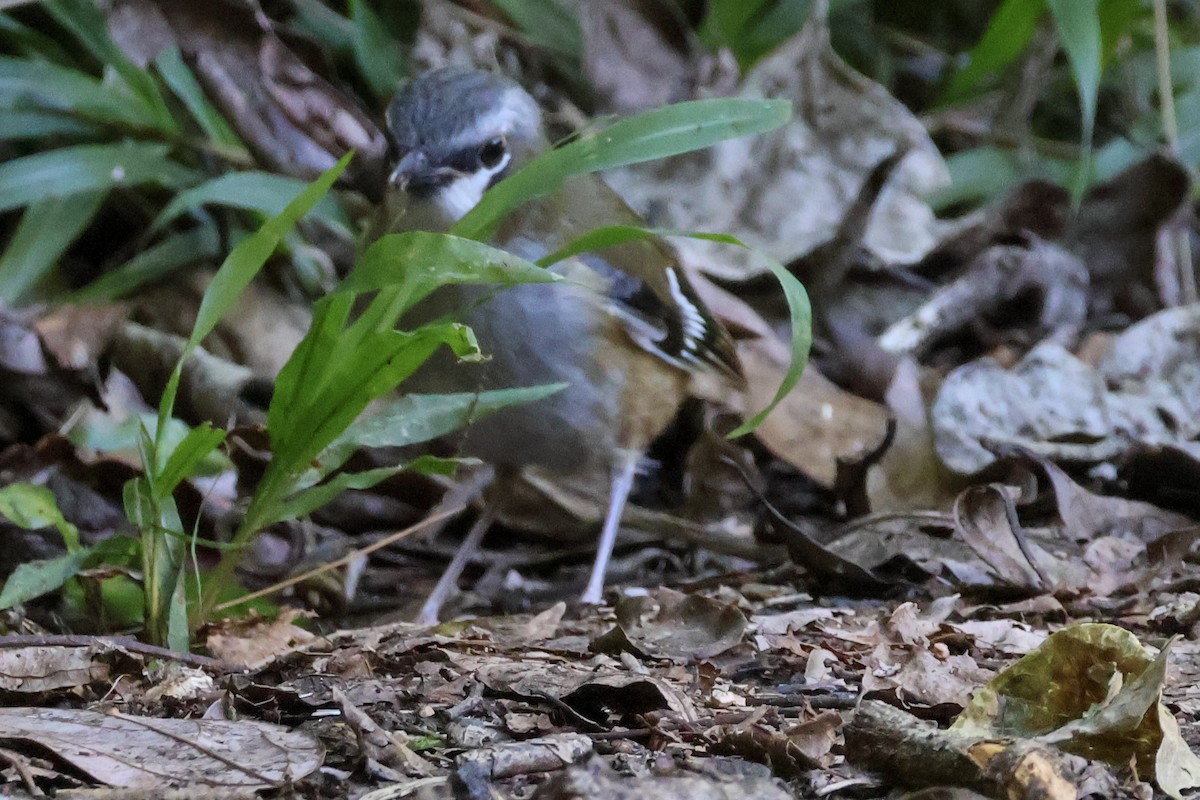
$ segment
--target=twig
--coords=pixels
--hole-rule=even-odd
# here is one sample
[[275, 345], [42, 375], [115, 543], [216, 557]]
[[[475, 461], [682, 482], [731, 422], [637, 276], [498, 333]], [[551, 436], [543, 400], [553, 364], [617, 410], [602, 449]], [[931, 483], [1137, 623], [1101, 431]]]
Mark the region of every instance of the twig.
[[141, 642], [131, 637], [122, 636], [56, 635], [51, 634], [25, 635], [10, 634], [0, 637], [0, 649], [10, 649], [26, 647], [86, 647], [98, 645], [106, 649], [119, 650], [159, 658], [172, 660], [202, 668], [225, 669], [229, 666], [219, 659], [190, 653], [183, 653]]
[[352, 551], [342, 557], [267, 587], [215, 606], [213, 611], [221, 611], [279, 591], [350, 563], [360, 557], [367, 555], [444, 519], [458, 514], [465, 510], [467, 505], [463, 504], [431, 515], [409, 527], [396, 532], [366, 546]]

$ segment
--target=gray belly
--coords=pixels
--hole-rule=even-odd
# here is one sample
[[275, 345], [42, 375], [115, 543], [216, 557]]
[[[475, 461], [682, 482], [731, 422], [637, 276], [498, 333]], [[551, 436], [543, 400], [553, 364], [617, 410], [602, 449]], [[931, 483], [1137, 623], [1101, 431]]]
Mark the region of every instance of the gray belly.
[[404, 384], [401, 390], [417, 392], [471, 392], [563, 382], [569, 387], [554, 395], [534, 402], [507, 408], [472, 421], [456, 440], [464, 453], [500, 466], [537, 465], [563, 474], [609, 466], [616, 447], [616, 405], [625, 385], [622, 371], [602, 366], [591, 345], [605, 337], [596, 327], [609, 321], [598, 305], [603, 300], [589, 289], [567, 283], [525, 285], [502, 289], [479, 287], [445, 287], [422, 303], [416, 313], [417, 321], [442, 317], [457, 318], [471, 326], [489, 361], [481, 364], [458, 363], [450, 353], [440, 352]]

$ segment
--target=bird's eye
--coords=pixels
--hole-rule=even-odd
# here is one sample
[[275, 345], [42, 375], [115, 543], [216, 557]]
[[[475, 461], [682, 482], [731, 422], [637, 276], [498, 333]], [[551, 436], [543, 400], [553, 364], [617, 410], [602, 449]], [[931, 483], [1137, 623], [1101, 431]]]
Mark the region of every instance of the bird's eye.
[[478, 154], [480, 163], [486, 168], [491, 169], [497, 167], [503, 160], [507, 152], [506, 142], [504, 137], [496, 137], [483, 144], [480, 148]]

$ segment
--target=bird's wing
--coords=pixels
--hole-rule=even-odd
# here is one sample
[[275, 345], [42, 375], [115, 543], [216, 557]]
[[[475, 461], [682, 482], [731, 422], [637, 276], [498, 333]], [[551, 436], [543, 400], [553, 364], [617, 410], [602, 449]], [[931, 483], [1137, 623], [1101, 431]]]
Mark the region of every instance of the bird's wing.
[[[740, 380], [742, 374], [731, 337], [721, 324], [717, 322], [689, 282], [672, 249], [659, 237], [634, 241], [575, 257], [598, 275], [606, 286], [607, 309], [621, 321], [631, 339], [640, 347], [677, 366], [687, 369], [711, 368]], [[569, 244], [577, 237], [596, 228], [609, 225], [645, 226], [645, 222], [599, 178], [576, 181], [549, 197], [533, 201], [517, 213], [501, 230], [501, 239], [510, 237], [543, 242], [547, 253]]]

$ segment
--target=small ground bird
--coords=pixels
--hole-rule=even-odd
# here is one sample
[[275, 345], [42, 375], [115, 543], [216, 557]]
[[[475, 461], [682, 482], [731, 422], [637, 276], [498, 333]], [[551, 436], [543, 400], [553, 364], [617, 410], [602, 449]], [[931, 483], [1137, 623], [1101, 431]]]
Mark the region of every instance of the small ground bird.
[[[424, 302], [418, 313], [428, 318], [456, 314], [473, 329], [489, 361], [470, 365], [435, 358], [412, 378], [408, 388], [420, 391], [471, 391], [563, 382], [569, 387], [546, 399], [502, 410], [472, 423], [463, 440], [463, 450], [494, 465], [498, 481], [523, 467], [536, 466], [564, 475], [595, 473], [609, 476], [610, 494], [597, 557], [582, 600], [598, 604], [602, 595], [605, 573], [630, 488], [648, 445], [676, 416], [694, 372], [717, 371], [740, 383], [740, 372], [732, 342], [689, 284], [671, 249], [661, 240], [650, 238], [561, 261], [552, 268], [567, 280], [554, 284], [523, 285], [503, 290], [485, 287], [444, 287]], [[539, 106], [525, 90], [508, 78], [480, 71], [445, 67], [401, 85], [387, 113], [387, 125], [398, 159], [390, 176], [380, 229], [389, 232], [408, 230], [445, 231], [478, 203], [486, 190], [548, 147]], [[600, 225], [642, 225], [642, 220], [597, 176], [573, 179], [554, 194], [525, 203], [506, 219], [491, 243], [529, 260], [540, 259]], [[455, 558], [421, 615], [430, 622], [467, 560]], [[459, 555], [474, 549], [486, 529], [486, 522], [470, 533]]]

